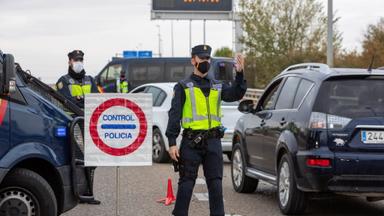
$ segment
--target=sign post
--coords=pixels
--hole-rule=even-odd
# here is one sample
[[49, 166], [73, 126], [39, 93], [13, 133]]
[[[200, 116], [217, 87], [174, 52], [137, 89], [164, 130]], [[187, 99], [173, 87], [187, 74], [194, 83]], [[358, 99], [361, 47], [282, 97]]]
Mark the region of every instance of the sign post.
[[119, 216], [119, 198], [120, 184], [119, 180], [120, 172], [120, 166], [148, 166], [152, 165], [152, 94], [88, 94], [85, 99], [85, 166], [116, 166], [116, 216]]

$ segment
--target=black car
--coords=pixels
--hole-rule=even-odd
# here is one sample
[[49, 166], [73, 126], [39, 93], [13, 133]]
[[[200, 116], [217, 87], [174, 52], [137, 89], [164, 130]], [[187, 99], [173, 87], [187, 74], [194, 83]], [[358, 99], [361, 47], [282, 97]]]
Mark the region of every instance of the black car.
[[241, 193], [250, 193], [255, 191], [259, 180], [263, 180], [277, 186], [277, 192], [279, 207], [284, 214], [295, 214], [304, 212], [309, 195], [315, 195], [320, 192], [327, 192], [339, 194], [367, 197], [368, 202], [384, 199], [384, 72], [380, 70], [331, 68], [324, 64], [307, 63], [291, 66], [273, 79], [256, 105], [249, 101], [242, 101], [239, 106], [239, 110], [245, 114], [239, 119], [235, 128], [233, 140], [232, 180], [234, 189]]

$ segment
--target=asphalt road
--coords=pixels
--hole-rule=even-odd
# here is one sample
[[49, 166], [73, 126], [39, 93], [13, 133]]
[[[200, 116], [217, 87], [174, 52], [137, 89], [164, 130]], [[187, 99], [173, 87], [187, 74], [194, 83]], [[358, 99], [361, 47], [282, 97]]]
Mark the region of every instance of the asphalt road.
[[[177, 182], [178, 174], [174, 173], [171, 168], [171, 164], [154, 164], [150, 167], [120, 167], [120, 187], [119, 200], [120, 216], [161, 216], [165, 215], [170, 216], [174, 205], [166, 206], [155, 201], [165, 196], [168, 176], [172, 179], [175, 194], [177, 190]], [[253, 194], [240, 194], [235, 192], [232, 187], [230, 172], [230, 163], [227, 161], [224, 168], [224, 174], [223, 185], [226, 215], [255, 216], [266, 216], [281, 215], [277, 204], [276, 187], [270, 185], [261, 181], [258, 188]], [[340, 196], [329, 196], [326, 197], [311, 199], [305, 215], [317, 216], [328, 215], [384, 215], [384, 201], [370, 203], [365, 201], [365, 199]], [[113, 167], [99, 167], [96, 172], [95, 187], [96, 198], [102, 201], [102, 204], [98, 206], [81, 204], [72, 210], [64, 214], [66, 216], [114, 216], [116, 211], [116, 169]], [[196, 185], [190, 208], [190, 216], [202, 216], [209, 215], [209, 208], [206, 195], [207, 191], [202, 172], [200, 169], [199, 178]]]

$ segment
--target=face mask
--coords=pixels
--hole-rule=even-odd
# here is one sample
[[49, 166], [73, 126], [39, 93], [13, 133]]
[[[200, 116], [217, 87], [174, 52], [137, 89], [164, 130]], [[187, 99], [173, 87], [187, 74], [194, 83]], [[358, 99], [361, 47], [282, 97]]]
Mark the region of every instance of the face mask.
[[72, 66], [73, 71], [77, 73], [81, 73], [79, 72], [83, 71], [84, 67], [83, 69], [83, 63], [79, 61], [78, 62], [74, 62]]
[[195, 68], [196, 66], [197, 70], [204, 74], [208, 72], [210, 68], [210, 63], [208, 61], [204, 61], [200, 63], [196, 63]]

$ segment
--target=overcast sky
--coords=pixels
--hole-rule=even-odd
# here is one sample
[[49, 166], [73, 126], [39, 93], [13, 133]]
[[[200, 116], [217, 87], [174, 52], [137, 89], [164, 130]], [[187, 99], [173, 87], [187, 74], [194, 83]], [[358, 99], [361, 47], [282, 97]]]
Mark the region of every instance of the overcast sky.
[[[0, 49], [6, 53], [12, 53], [23, 68], [30, 69], [35, 76], [42, 77], [43, 81], [53, 83], [63, 74], [67, 72], [67, 53], [74, 49], [82, 49], [85, 53], [85, 68], [88, 74], [96, 75], [108, 61], [113, 56], [125, 50], [137, 49], [142, 50], [153, 50], [154, 53], [158, 53], [158, 30], [156, 26], [160, 25], [163, 56], [171, 56], [171, 21], [155, 21], [150, 19], [150, 10], [151, 0], [17, 0], [0, 0]], [[334, 0], [334, 9], [341, 18], [337, 27], [343, 32], [343, 47], [350, 49], [359, 49], [363, 34], [368, 24], [376, 23], [383, 14], [384, 8], [384, 0]], [[232, 32], [232, 22], [226, 21], [207, 21], [206, 41], [215, 49], [225, 46], [232, 47], [233, 43]], [[189, 21], [174, 21], [174, 56], [189, 56]], [[203, 21], [192, 21], [192, 45], [203, 43]], [[327, 0], [321, 0], [326, 7]]]

